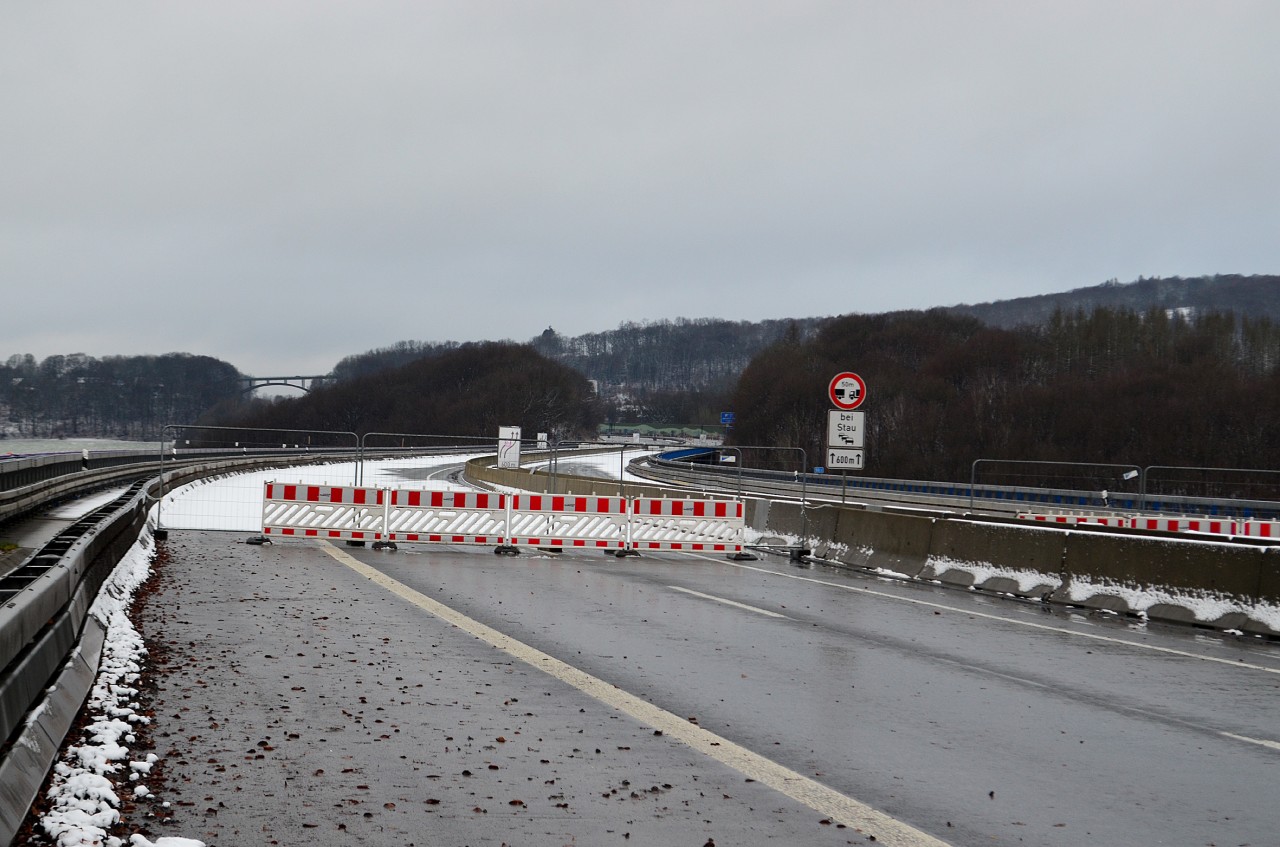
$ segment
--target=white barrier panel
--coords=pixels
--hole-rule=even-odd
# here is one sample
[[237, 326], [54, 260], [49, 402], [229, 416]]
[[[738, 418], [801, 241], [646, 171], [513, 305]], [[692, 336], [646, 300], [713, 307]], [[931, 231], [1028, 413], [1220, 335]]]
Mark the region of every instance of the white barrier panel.
[[507, 495], [473, 492], [390, 490], [385, 535], [389, 542], [500, 545], [506, 543]]
[[744, 540], [744, 515], [742, 503], [733, 501], [641, 498], [632, 501], [631, 530], [631, 549], [638, 550], [707, 551], [742, 552]]
[[615, 549], [625, 549], [628, 541], [628, 500], [617, 497], [542, 495], [512, 495], [509, 516], [509, 545], [525, 544], [537, 546]]
[[380, 540], [385, 520], [384, 490], [375, 488], [290, 484], [267, 482], [264, 486], [262, 526], [264, 536], [278, 536], [313, 537], [354, 540]]

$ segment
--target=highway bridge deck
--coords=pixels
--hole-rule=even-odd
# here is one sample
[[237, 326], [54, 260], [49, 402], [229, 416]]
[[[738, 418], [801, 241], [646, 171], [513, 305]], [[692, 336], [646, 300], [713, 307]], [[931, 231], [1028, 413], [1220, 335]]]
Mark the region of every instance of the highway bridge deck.
[[896, 844], [1266, 843], [1276, 830], [1273, 775], [1280, 758], [1280, 655], [1273, 644], [1115, 621], [824, 568], [798, 568], [782, 559], [740, 564], [713, 557], [495, 556], [485, 548], [403, 548], [394, 552], [307, 542], [248, 547], [242, 534], [182, 530], [169, 536], [139, 620], [154, 661], [154, 744], [163, 761], [156, 793], [173, 802], [171, 831], [217, 844], [522, 845], [613, 844]]
[[[339, 559], [350, 554], [452, 603], [459, 599], [461, 573], [502, 571], [526, 593], [616, 562], [603, 557], [498, 559], [486, 548], [387, 553], [303, 542], [255, 548], [233, 533], [182, 531], [162, 546], [157, 582], [143, 603], [140, 623], [155, 664], [155, 746], [163, 758], [163, 794], [173, 802], [171, 830], [214, 844], [295, 844], [438, 845], [796, 843], [838, 845], [872, 843], [843, 825], [614, 708], [477, 639], [387, 591]], [[502, 606], [495, 606], [489, 623], [501, 626]], [[566, 622], [548, 609], [547, 627]]]

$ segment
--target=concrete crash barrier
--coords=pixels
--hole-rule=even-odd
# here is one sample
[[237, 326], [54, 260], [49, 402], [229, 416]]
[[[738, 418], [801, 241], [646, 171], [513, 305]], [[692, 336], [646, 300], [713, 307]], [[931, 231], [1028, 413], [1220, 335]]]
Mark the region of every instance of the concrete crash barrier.
[[882, 569], [914, 578], [922, 573], [928, 558], [933, 533], [939, 521], [931, 517], [847, 508], [839, 511], [833, 540], [838, 559], [846, 564], [866, 569]]
[[[10, 743], [0, 752], [0, 844], [11, 843], [94, 682], [102, 650], [104, 629], [87, 613], [107, 576], [140, 536], [159, 486], [158, 477], [125, 504], [77, 538], [62, 544], [62, 535], [46, 546], [48, 572], [17, 593], [0, 611], [0, 723]], [[167, 488], [203, 477], [266, 464], [284, 466], [298, 461], [250, 459], [185, 466], [165, 473]], [[80, 478], [77, 491], [101, 484], [101, 479]], [[73, 490], [59, 491], [38, 496], [61, 496]], [[34, 563], [46, 555], [33, 556]]]
[[1265, 553], [1260, 568], [1258, 588], [1256, 596], [1262, 601], [1280, 605], [1280, 547], [1265, 548]]
[[21, 590], [0, 612], [0, 646], [5, 650], [0, 682], [0, 716], [4, 736], [13, 740], [0, 759], [0, 785], [0, 844], [12, 840], [48, 771], [62, 741], [91, 688], [101, 654], [103, 628], [87, 613], [107, 576], [134, 543], [146, 521], [145, 493], [138, 491], [123, 505], [66, 546], [54, 542], [50, 569]]
[[[1053, 601], [1124, 613], [1143, 611], [1151, 618], [1275, 635], [1277, 631], [1243, 611], [1258, 603], [1280, 604], [1280, 558], [1267, 548], [1237, 544], [1171, 539], [1151, 539], [1127, 535], [1068, 532], [1065, 544], [1064, 583], [1052, 597]], [[1232, 604], [1237, 610], [1204, 616], [1216, 601]]]
[[[1277, 636], [1274, 615], [1259, 605], [1280, 606], [1280, 548], [1163, 537], [1156, 539], [1114, 532], [1097, 533], [978, 521], [941, 515], [913, 514], [838, 507], [809, 510], [804, 526], [808, 540], [818, 554], [853, 567], [891, 571], [909, 577], [938, 580], [948, 584], [1121, 613], [1143, 612], [1150, 618]], [[748, 525], [757, 532], [800, 538], [802, 527], [798, 504], [757, 499], [748, 501]], [[1217, 604], [1225, 611], [1206, 617]]]
[[[946, 512], [875, 510], [860, 505], [808, 507], [803, 522], [796, 502], [753, 498], [745, 501], [747, 526], [762, 534], [800, 540], [820, 556], [857, 568], [887, 570], [904, 576], [938, 580], [950, 584], [1123, 613], [1142, 611], [1152, 618], [1279, 636], [1273, 610], [1280, 602], [1280, 550], [1225, 542], [1150, 535], [1146, 537], [1120, 530], [1089, 532], [1038, 524], [1025, 526], [986, 522]], [[467, 477], [539, 491], [549, 490], [544, 474], [487, 467], [492, 457], [468, 462]], [[605, 488], [604, 481], [563, 476], [555, 481], [558, 491], [570, 487]], [[1229, 609], [1209, 620], [1204, 616], [1216, 600]], [[628, 492], [645, 487], [627, 484]]]
[[826, 506], [806, 509], [802, 518], [799, 503], [752, 498], [747, 503], [747, 526], [763, 534], [800, 540], [804, 545], [811, 545], [817, 555], [823, 558], [832, 558], [851, 566], [870, 569], [880, 568], [908, 576], [916, 576], [923, 568], [928, 554], [933, 518], [846, 507]]
[[[927, 563], [920, 576], [964, 587], [974, 586], [984, 590], [1038, 598], [1057, 589], [1061, 580], [1050, 577], [1061, 572], [1064, 555], [1063, 533], [991, 523], [960, 520], [937, 520], [933, 526]], [[983, 576], [981, 571], [993, 568], [1017, 572], [1018, 576], [995, 574]], [[1033, 574], [1045, 575], [1045, 579], [1037, 581]]]
[[807, 520], [809, 544], [817, 556], [824, 558], [829, 558], [834, 550], [839, 552], [834, 543], [840, 514], [839, 510], [820, 506], [816, 508], [810, 508], [807, 513]]
[[[530, 492], [601, 496], [649, 497], [658, 498], [677, 496], [671, 488], [655, 485], [638, 484], [630, 481], [621, 484], [615, 479], [577, 476], [566, 472], [559, 472], [554, 475], [541, 468], [499, 468], [495, 466], [496, 456], [484, 456], [469, 460], [465, 465], [463, 476], [467, 481], [510, 487]], [[522, 454], [522, 462], [546, 460], [552, 457], [551, 453], [536, 452]], [[607, 453], [619, 453], [615, 448], [584, 451], [572, 455], [597, 455]], [[571, 455], [561, 454], [560, 460], [569, 463]]]
[[0, 762], [0, 843], [11, 843], [38, 793], [66, 735], [70, 729], [96, 677], [105, 637], [105, 629], [98, 621], [89, 617], [78, 645], [50, 686], [43, 707], [34, 711], [31, 718], [15, 733], [14, 742]]
[[802, 519], [799, 503], [762, 499], [747, 500], [746, 517], [747, 525], [758, 532], [772, 536], [779, 536], [801, 544], [809, 544], [805, 539], [805, 523]]

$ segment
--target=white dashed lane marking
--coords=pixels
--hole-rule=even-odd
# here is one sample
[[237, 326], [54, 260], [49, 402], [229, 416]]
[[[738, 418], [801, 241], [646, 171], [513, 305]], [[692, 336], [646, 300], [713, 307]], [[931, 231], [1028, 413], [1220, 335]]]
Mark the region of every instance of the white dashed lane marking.
[[475, 620], [415, 590], [352, 557], [344, 551], [322, 541], [322, 549], [339, 562], [378, 585], [423, 610], [519, 660], [538, 669], [677, 741], [748, 776], [834, 820], [874, 837], [878, 843], [892, 847], [947, 847], [947, 843], [718, 735]]

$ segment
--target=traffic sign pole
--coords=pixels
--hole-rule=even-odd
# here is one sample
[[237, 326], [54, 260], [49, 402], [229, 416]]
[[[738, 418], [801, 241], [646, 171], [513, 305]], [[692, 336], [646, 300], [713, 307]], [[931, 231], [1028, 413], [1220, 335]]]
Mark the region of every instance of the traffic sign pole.
[[867, 383], [856, 373], [846, 371], [838, 374], [830, 381], [827, 393], [829, 401], [836, 408], [829, 411], [828, 416], [826, 467], [840, 469], [842, 478], [842, 491], [841, 504], [845, 504], [847, 493], [847, 477], [849, 469], [862, 470], [864, 466], [865, 426], [865, 412], [856, 410], [865, 402], [867, 395]]

